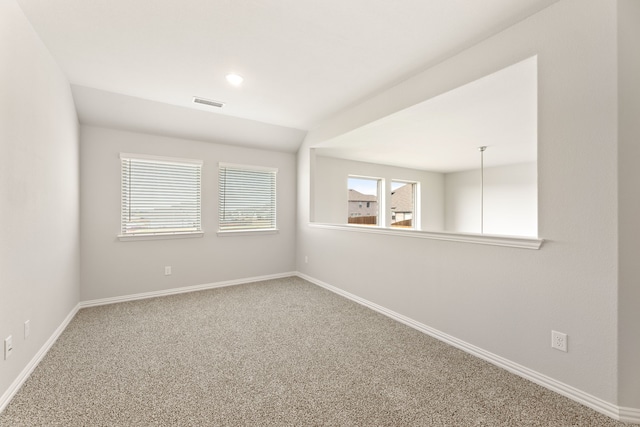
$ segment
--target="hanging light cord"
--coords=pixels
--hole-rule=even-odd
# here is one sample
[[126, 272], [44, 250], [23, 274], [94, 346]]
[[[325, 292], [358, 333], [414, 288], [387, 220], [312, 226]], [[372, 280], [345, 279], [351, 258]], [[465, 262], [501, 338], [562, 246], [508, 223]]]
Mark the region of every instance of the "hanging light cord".
[[480, 152], [481, 170], [481, 197], [480, 220], [480, 231], [482, 235], [484, 232], [484, 152], [488, 146], [482, 146], [478, 148]]

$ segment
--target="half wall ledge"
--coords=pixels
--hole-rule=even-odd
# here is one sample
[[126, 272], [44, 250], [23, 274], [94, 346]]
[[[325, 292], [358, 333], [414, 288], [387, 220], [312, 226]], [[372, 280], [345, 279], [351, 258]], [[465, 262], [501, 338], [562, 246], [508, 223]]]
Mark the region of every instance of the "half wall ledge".
[[354, 232], [377, 234], [426, 239], [478, 244], [526, 249], [539, 250], [545, 239], [529, 237], [506, 236], [468, 233], [462, 233], [442, 232], [386, 228], [356, 225], [346, 225], [319, 223], [308, 223], [311, 228], [327, 229]]

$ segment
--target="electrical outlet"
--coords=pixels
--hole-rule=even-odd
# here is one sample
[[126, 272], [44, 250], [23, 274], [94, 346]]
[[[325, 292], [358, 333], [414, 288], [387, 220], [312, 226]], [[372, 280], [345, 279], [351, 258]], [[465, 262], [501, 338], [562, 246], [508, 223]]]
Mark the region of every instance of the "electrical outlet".
[[165, 266], [165, 273], [163, 274], [167, 275], [167, 276], [172, 274], [172, 267], [170, 266]]
[[12, 337], [10, 334], [4, 341], [4, 359], [7, 360], [11, 355], [13, 351], [12, 341]]
[[305, 255], [305, 264], [308, 263], [308, 256]]
[[554, 331], [552, 331], [552, 340], [551, 347], [561, 351], [566, 352], [568, 351], [568, 341], [567, 343], [568, 338], [566, 334], [560, 332]]
[[26, 320], [24, 323], [24, 338], [26, 339], [29, 337], [30, 333], [30, 320]]

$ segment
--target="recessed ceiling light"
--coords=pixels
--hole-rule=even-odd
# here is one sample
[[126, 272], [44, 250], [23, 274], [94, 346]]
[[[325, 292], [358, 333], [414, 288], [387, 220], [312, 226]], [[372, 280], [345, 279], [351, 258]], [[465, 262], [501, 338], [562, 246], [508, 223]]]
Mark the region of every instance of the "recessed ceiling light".
[[243, 81], [243, 77], [240, 76], [236, 74], [227, 74], [226, 76], [226, 80], [231, 84], [235, 86], [239, 86], [241, 85]]

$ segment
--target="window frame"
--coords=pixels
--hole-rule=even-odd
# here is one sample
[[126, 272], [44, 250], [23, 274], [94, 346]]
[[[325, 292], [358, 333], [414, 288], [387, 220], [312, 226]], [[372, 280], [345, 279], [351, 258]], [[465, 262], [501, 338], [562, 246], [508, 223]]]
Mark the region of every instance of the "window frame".
[[[135, 153], [119, 153], [120, 165], [121, 186], [120, 203], [120, 232], [117, 238], [122, 241], [133, 240], [167, 239], [201, 237], [204, 233], [202, 226], [202, 167], [204, 163], [202, 160], [170, 157]], [[195, 221], [193, 227], [174, 227], [167, 230], [171, 231], [157, 231], [162, 228], [155, 228], [150, 232], [138, 227], [133, 227], [131, 231], [127, 231], [131, 226], [131, 219], [125, 217], [126, 206], [130, 206], [132, 202], [131, 183], [130, 179], [131, 175], [131, 161], [138, 163], [147, 163], [153, 165], [174, 165], [181, 168], [188, 167], [194, 167], [195, 177], [193, 184], [195, 193], [193, 202], [195, 203], [195, 218], [185, 217], [191, 221]], [[140, 190], [147, 193], [158, 190], [158, 184], [153, 184], [141, 187]], [[125, 173], [125, 161], [129, 161], [128, 168]], [[160, 207], [151, 205], [151, 209], [157, 209]], [[152, 174], [159, 171], [155, 170]], [[170, 213], [167, 217], [171, 217]]]
[[[223, 162], [218, 162], [218, 236], [261, 234], [273, 234], [279, 232], [277, 225], [278, 217], [277, 189], [278, 185], [277, 181], [278, 168], [272, 167], [231, 163]], [[223, 188], [223, 182], [222, 175], [223, 171], [228, 169], [256, 173], [270, 174], [272, 181], [271, 198], [270, 202], [271, 210], [270, 214], [271, 223], [269, 227], [258, 227], [254, 226], [236, 227], [224, 227], [222, 218], [224, 213], [225, 206], [227, 205], [226, 198], [227, 190]]]
[[[390, 184], [391, 182], [389, 198], [389, 213], [391, 220], [388, 228], [402, 228], [418, 230], [420, 229], [421, 222], [420, 199], [420, 182], [416, 181], [399, 179], [390, 179]], [[394, 190], [393, 189], [393, 183], [401, 183], [405, 185], [412, 184], [412, 201], [413, 205], [412, 216], [412, 223], [411, 227], [405, 227], [393, 226], [391, 222], [395, 219], [396, 216], [392, 210], [391, 204]]]
[[[346, 183], [347, 191], [347, 226], [366, 227], [385, 227], [386, 209], [384, 209], [386, 199], [384, 190], [386, 186], [384, 178], [380, 177], [366, 176], [362, 175], [348, 174]], [[377, 195], [376, 194], [377, 212], [377, 217], [376, 224], [364, 224], [348, 223], [349, 219], [353, 217], [358, 217], [362, 215], [360, 214], [352, 216], [349, 212], [349, 206], [351, 201], [349, 199], [349, 191], [350, 189], [349, 180], [352, 179], [376, 181]], [[359, 208], [362, 209], [364, 204], [360, 200], [359, 204]], [[369, 205], [370, 201], [366, 203]], [[368, 209], [371, 206], [367, 206]]]

